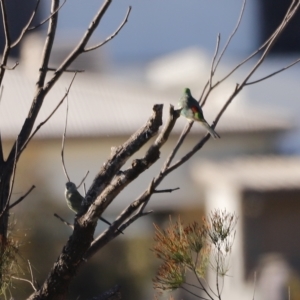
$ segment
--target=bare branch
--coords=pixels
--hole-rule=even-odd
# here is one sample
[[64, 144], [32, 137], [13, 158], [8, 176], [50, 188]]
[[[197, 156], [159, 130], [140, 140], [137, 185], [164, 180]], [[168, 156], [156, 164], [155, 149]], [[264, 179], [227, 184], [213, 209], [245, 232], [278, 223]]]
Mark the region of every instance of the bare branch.
[[128, 219], [128, 220], [124, 222], [120, 228], [123, 230], [128, 227], [138, 219], [142, 217], [146, 216], [154, 212], [152, 211], [154, 210], [152, 210], [145, 212], [142, 210], [139, 211]]
[[16, 276], [11, 276], [12, 279], [13, 277], [13, 279], [26, 282], [30, 284], [35, 292], [37, 291], [36, 287], [35, 287], [33, 282], [27, 279], [23, 278], [15, 277]]
[[81, 185], [83, 184], [89, 173], [89, 171], [87, 171], [86, 174], [80, 183], [77, 187], [77, 189], [80, 188]]
[[219, 58], [217, 59], [216, 63], [213, 67], [213, 72], [214, 74], [221, 60], [229, 45], [232, 39], [236, 33], [239, 27], [240, 27], [241, 21], [242, 20], [246, 5], [247, 0], [244, 0], [242, 6], [239, 17], [238, 18], [237, 23], [234, 29], [230, 35], [223, 49], [220, 54]]
[[102, 6], [96, 14], [96, 15], [90, 23], [88, 28], [81, 40], [78, 44], [69, 55], [56, 70], [52, 78], [49, 80], [44, 88], [44, 92], [48, 92], [64, 72], [77, 57], [84, 52], [84, 48], [85, 48], [90, 38], [98, 26], [103, 17], [110, 5], [112, 1], [113, 0], [105, 0], [105, 1]]
[[215, 87], [224, 81], [231, 76], [234, 72], [251, 59], [255, 56], [262, 50], [266, 47], [275, 36], [279, 36], [284, 27], [285, 28], [287, 24], [294, 15], [297, 10], [298, 10], [298, 7], [299, 3], [293, 10], [293, 5], [295, 4], [295, 1], [293, 1], [294, 4], [291, 4], [282, 22], [278, 27], [264, 43], [255, 51], [240, 63], [235, 66], [230, 72], [214, 85], [213, 88]]
[[4, 32], [5, 40], [5, 46], [3, 51], [2, 58], [0, 66], [0, 87], [2, 84], [3, 78], [5, 73], [5, 69], [4, 66], [6, 66], [7, 62], [11, 47], [11, 40], [9, 31], [8, 27], [8, 23], [6, 7], [5, 0], [1, 0], [0, 3], [1, 7], [1, 11], [2, 15]]
[[19, 154], [24, 150], [30, 141], [43, 125], [45, 125], [54, 114], [64, 101], [68, 95], [70, 91], [72, 85], [77, 74], [78, 73], [75, 73], [65, 94], [63, 97], [54, 109], [46, 119], [38, 125], [34, 131], [29, 137], [22, 148], [19, 152]]
[[64, 223], [64, 224], [68, 226], [73, 230], [74, 230], [74, 226], [68, 222], [63, 219], [63, 218], [58, 215], [59, 214], [54, 213], [54, 216]]
[[99, 48], [114, 38], [121, 30], [126, 23], [127, 23], [129, 15], [131, 11], [132, 7], [130, 5], [126, 14], [125, 18], [118, 28], [112, 35], [105, 39], [105, 41], [101, 42], [101, 43], [91, 47], [87, 48], [84, 49], [84, 52], [88, 52], [96, 49]]
[[[212, 62], [211, 67], [210, 77], [203, 91], [199, 101], [201, 101], [201, 106], [202, 108], [205, 104], [211, 91], [216, 87], [216, 85], [212, 86], [212, 80], [218, 66], [228, 47], [232, 39], [236, 33], [239, 27], [244, 13], [247, 0], [244, 0], [243, 3], [239, 17], [236, 25], [229, 37], [225, 45], [220, 54], [219, 58], [216, 60], [217, 55], [219, 47], [220, 37], [218, 34], [216, 49]], [[209, 88], [205, 95], [205, 93], [206, 87], [210, 87]]]
[[[39, 112], [42, 106], [46, 94], [43, 89], [43, 87], [46, 75], [46, 71], [48, 64], [53, 43], [55, 35], [57, 23], [57, 14], [54, 14], [50, 20], [46, 39], [42, 56], [42, 65], [38, 80], [36, 86], [36, 91], [31, 107], [16, 141], [11, 149], [7, 159], [8, 168], [12, 168], [13, 164], [13, 160], [15, 155], [16, 149], [16, 143], [18, 143], [18, 146], [21, 152], [26, 146], [32, 137], [33, 135], [30, 136], [36, 119]], [[55, 11], [59, 5], [59, 0], [52, 0], [51, 11]], [[2, 81], [1, 73], [4, 69], [0, 67], [0, 85]], [[6, 61], [2, 60], [2, 65], [6, 65]], [[3, 72], [2, 76], [5, 74]], [[2, 55], [5, 57], [5, 54]]]
[[28, 196], [28, 194], [35, 188], [34, 184], [26, 193], [17, 200], [10, 205], [8, 209], [10, 209], [17, 205], [18, 204], [24, 199]]
[[220, 43], [220, 32], [217, 36], [217, 41], [214, 55], [213, 56], [213, 60], [212, 58], [210, 73], [209, 82], [209, 86], [211, 89], [212, 84], [212, 80], [216, 69], [214, 67], [215, 62], [218, 54]]
[[84, 181], [83, 185], [84, 197], [86, 196], [86, 185]]
[[170, 165], [179, 149], [190, 131], [191, 128], [194, 122], [191, 122], [189, 121], [183, 130], [174, 148], [166, 160], [163, 166], [161, 173], [163, 173]]
[[32, 269], [31, 264], [29, 260], [27, 260], [30, 272], [31, 280], [32, 283], [35, 281], [34, 278]]
[[178, 187], [176, 188], [170, 189], [158, 190], [154, 190], [153, 194], [154, 193], [171, 193], [172, 192], [181, 189]]
[[253, 74], [255, 72], [265, 59], [267, 55], [279, 37], [280, 34], [289, 22], [293, 16], [294, 16], [300, 5], [300, 2], [296, 3], [294, 8], [294, 1], [291, 5], [289, 11], [291, 10], [291, 12], [286, 15], [283, 23], [279, 25], [277, 33], [270, 41], [266, 47], [266, 48], [260, 58], [246, 77], [239, 87], [239, 90], [241, 90]]
[[66, 2], [66, 0], [64, 0], [64, 1], [55, 11], [50, 14], [50, 16], [38, 24], [32, 27], [29, 27], [31, 23], [31, 22], [29, 23], [28, 21], [28, 26], [26, 30], [26, 31], [30, 31], [35, 29], [41, 26], [51, 19], [53, 15], [57, 14], [62, 7], [63, 7]]
[[19, 64], [19, 63], [17, 60], [16, 63], [12, 66], [14, 67], [10, 67], [3, 65], [1, 67], [6, 70], [14, 70]]
[[66, 113], [65, 122], [64, 131], [62, 139], [61, 156], [62, 164], [64, 173], [69, 183], [71, 181], [69, 176], [67, 172], [66, 165], [65, 167], [64, 152], [65, 145], [66, 133], [68, 117], [68, 107], [69, 109], [68, 102], [68, 96], [67, 98]]
[[[155, 189], [154, 182], [153, 180], [149, 186], [147, 190], [136, 200], [127, 207], [117, 218], [112, 224], [108, 230], [103, 233], [98, 237], [94, 240], [91, 246], [86, 255], [86, 257], [90, 257], [94, 254], [107, 243], [114, 238], [115, 238], [116, 234], [115, 230], [119, 227], [119, 229], [123, 231], [125, 229], [135, 220], [140, 217], [151, 213], [151, 211], [146, 213], [143, 212], [144, 209]], [[169, 118], [164, 128], [146, 154], [144, 158], [151, 156], [153, 152], [159, 154], [158, 150], [167, 140], [177, 120], [180, 115], [178, 110], [174, 110], [174, 108], [171, 104], [169, 114]], [[138, 210], [137, 216], [132, 216], [131, 221], [127, 219], [137, 210]], [[118, 176], [125, 176], [129, 173], [127, 169], [124, 174], [124, 172]], [[113, 181], [112, 186], [118, 182], [118, 177]], [[124, 184], [128, 184], [125, 177], [122, 182]], [[103, 191], [100, 196], [105, 195], [109, 195]], [[121, 224], [126, 220], [127, 220], [126, 224]], [[94, 204], [97, 206], [97, 199]], [[109, 201], [107, 197], [104, 200]], [[145, 202], [145, 205], [141, 208], [141, 207]], [[96, 208], [94, 207], [89, 210]]]
[[21, 41], [29, 27], [37, 12], [40, 2], [40, 0], [37, 0], [36, 5], [32, 13], [32, 14], [27, 23], [22, 30], [19, 37], [17, 38], [15, 42], [11, 44], [11, 48], [12, 48], [19, 44], [20, 40]]
[[32, 287], [35, 292], [36, 292], [38, 288], [36, 283], [35, 282], [32, 270], [31, 264], [29, 260], [27, 260], [29, 268], [31, 279], [31, 280], [26, 279], [14, 276], [11, 276], [13, 279], [23, 281], [29, 283]]
[[[58, 68], [44, 87], [50, 55], [52, 48], [57, 26], [58, 15], [57, 13], [53, 14], [59, 7], [59, 0], [52, 0], [51, 11], [51, 15], [49, 23], [47, 35], [42, 56], [42, 63], [38, 80], [37, 85], [36, 93], [31, 106], [28, 116], [25, 120], [19, 135], [18, 136], [18, 140], [19, 148], [23, 149], [26, 142], [30, 135], [37, 116], [43, 103], [45, 97], [49, 91], [68, 67], [84, 50], [84, 48], [95, 30], [98, 26], [102, 18], [113, 0], [106, 0], [90, 24], [82, 39], [72, 52]], [[16, 142], [10, 152], [7, 161], [12, 166], [15, 153]], [[0, 68], [0, 85], [1, 85], [4, 72], [4, 68]], [[2, 65], [6, 65], [5, 54], [5, 50], [2, 60]], [[2, 7], [4, 0], [0, 0]]]
[[[86, 71], [84, 70], [78, 70], [72, 69], [71, 69], [64, 70], [64, 73], [81, 73]], [[57, 68], [55, 68], [47, 67], [46, 71], [51, 71], [56, 72]], [[39, 69], [40, 71], [43, 69]]]
[[4, 87], [4, 85], [2, 85], [0, 91], [0, 103], [1, 103], [3, 95]]
[[168, 121], [162, 131], [158, 136], [154, 143], [148, 150], [145, 155], [142, 159], [136, 159], [132, 161], [131, 167], [124, 171], [120, 174], [115, 176], [113, 180], [103, 191], [96, 199], [93, 204], [89, 209], [87, 213], [82, 217], [82, 221], [85, 222], [88, 220], [96, 220], [103, 212], [112, 201], [123, 189], [143, 172], [147, 169], [155, 162], [159, 159], [160, 155], [160, 149], [164, 144], [167, 140], [174, 126], [179, 115], [178, 110], [174, 110], [174, 106], [170, 106], [170, 113]]
[[[43, 89], [47, 72], [47, 70], [51, 53], [54, 41], [58, 19], [58, 14], [53, 12], [56, 12], [59, 7], [59, 0], [52, 0], [51, 9], [51, 15], [48, 28], [46, 41], [45, 42], [43, 51], [42, 56], [42, 63], [39, 73], [40, 71], [39, 78], [37, 84], [38, 89]], [[40, 98], [40, 102], [42, 102], [44, 98]]]
[[272, 73], [266, 76], [254, 81], [245, 83], [245, 86], [252, 85], [272, 77], [276, 75], [281, 72], [286, 70], [293, 66], [299, 62], [300, 62], [300, 58], [296, 60], [292, 63]]
[[95, 178], [92, 184], [87, 193], [86, 199], [87, 205], [90, 205], [96, 198], [105, 188], [116, 174], [131, 156], [135, 153], [144, 145], [155, 135], [156, 135], [162, 123], [162, 111], [163, 105], [154, 105], [153, 110], [153, 115], [149, 119], [146, 124], [142, 127], [136, 132], [121, 146], [115, 148], [108, 161], [104, 164], [99, 172]]

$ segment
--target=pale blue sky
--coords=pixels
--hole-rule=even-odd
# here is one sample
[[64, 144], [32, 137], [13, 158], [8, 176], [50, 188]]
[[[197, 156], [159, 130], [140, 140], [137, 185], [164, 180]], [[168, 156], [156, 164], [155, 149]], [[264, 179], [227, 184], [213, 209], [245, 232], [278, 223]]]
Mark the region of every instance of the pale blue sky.
[[[217, 35], [220, 31], [223, 43], [236, 23], [242, 4], [242, 0], [127, 0], [115, 0], [110, 7], [94, 37], [93, 41], [99, 41], [113, 32], [118, 26], [125, 16], [128, 6], [132, 5], [132, 11], [128, 22], [118, 36], [105, 47], [113, 61], [140, 60], [147, 60], [171, 51], [175, 51], [190, 46], [199, 46], [211, 53], [214, 49]], [[70, 39], [70, 43], [77, 41], [80, 36], [97, 10], [102, 5], [102, 1], [96, 0], [68, 0], [60, 13], [59, 30], [57, 36], [57, 42], [61, 39]], [[247, 3], [244, 18], [239, 31], [231, 46], [230, 53], [234, 55], [243, 54], [252, 50], [256, 44], [258, 16], [256, 6], [257, 0], [252, 0]]]

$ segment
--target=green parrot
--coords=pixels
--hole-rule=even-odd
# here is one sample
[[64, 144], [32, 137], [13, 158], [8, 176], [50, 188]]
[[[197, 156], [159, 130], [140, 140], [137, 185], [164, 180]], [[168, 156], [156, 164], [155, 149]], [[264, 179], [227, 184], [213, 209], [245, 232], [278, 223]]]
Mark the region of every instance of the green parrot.
[[201, 123], [208, 131], [214, 139], [219, 138], [221, 137], [210, 127], [210, 126], [205, 119], [201, 108], [199, 104], [196, 99], [194, 99], [189, 88], [185, 88], [182, 96], [179, 101], [178, 106], [181, 111], [180, 112], [183, 116], [190, 120], [196, 121]]
[[[82, 195], [78, 192], [76, 185], [72, 182], [67, 182], [65, 186], [65, 196], [68, 207], [77, 214], [80, 210], [84, 199]], [[99, 219], [110, 226], [112, 224], [111, 223], [101, 217], [99, 217]], [[118, 230], [120, 233], [124, 233], [122, 232]]]

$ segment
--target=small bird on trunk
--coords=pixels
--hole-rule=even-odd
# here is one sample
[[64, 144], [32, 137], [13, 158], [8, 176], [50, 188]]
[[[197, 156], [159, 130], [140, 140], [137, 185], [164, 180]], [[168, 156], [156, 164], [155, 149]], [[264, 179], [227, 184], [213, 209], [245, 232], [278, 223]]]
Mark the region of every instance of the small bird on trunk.
[[[76, 185], [72, 182], [70, 182], [70, 181], [66, 183], [65, 193], [65, 197], [68, 207], [77, 214], [80, 210], [84, 199], [82, 195], [78, 192]], [[99, 217], [100, 220], [107, 224], [111, 226], [111, 223], [109, 222], [105, 219], [101, 217]], [[118, 230], [119, 232], [123, 234], [123, 232]]]

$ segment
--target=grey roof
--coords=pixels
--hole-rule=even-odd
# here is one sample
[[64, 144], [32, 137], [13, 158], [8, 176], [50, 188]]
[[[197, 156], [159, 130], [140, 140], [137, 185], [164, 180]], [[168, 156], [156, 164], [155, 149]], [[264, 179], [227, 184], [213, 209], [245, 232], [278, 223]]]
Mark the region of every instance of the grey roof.
[[218, 185], [228, 185], [240, 188], [246, 188], [260, 191], [271, 190], [294, 189], [300, 189], [300, 156], [246, 156], [248, 157], [243, 157], [219, 162], [206, 160], [196, 163], [192, 171], [193, 177], [196, 181], [205, 184], [211, 185], [217, 188]]
[[[164, 118], [166, 118], [168, 109], [170, 104], [177, 105], [178, 99], [169, 93], [159, 91], [140, 83], [129, 82], [125, 79], [119, 80], [102, 75], [89, 73], [78, 74], [71, 89], [69, 100], [68, 136], [79, 137], [114, 135], [128, 135], [132, 133], [145, 123], [152, 113], [152, 106], [157, 103], [165, 104]], [[37, 78], [33, 78], [17, 68], [16, 70], [7, 72], [4, 82], [4, 91], [0, 106], [0, 129], [3, 138], [15, 138], [29, 110], [35, 90], [35, 83]], [[251, 107], [243, 105], [234, 108], [230, 107], [216, 129], [219, 133], [230, 132], [277, 131], [287, 130], [291, 128], [292, 122], [282, 115], [268, 111], [264, 111], [258, 107]], [[65, 74], [52, 90], [46, 98], [37, 121], [36, 125], [47, 117], [63, 96], [72, 78], [72, 74]], [[37, 137], [44, 138], [61, 138], [65, 120], [65, 103], [41, 130]], [[211, 122], [221, 108], [220, 104], [212, 104], [208, 102], [204, 109], [207, 121]], [[175, 132], [179, 133], [183, 127], [186, 121], [181, 117], [175, 128]], [[202, 130], [200, 126], [194, 126], [193, 133]]]

